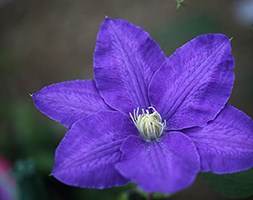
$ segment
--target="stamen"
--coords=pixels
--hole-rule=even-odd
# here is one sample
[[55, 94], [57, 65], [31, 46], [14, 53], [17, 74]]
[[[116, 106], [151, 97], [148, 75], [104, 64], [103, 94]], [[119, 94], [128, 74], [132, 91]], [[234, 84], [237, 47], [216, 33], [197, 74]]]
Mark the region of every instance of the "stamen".
[[[162, 121], [162, 117], [160, 115], [156, 110], [154, 107], [148, 107], [148, 109], [147, 110], [141, 109], [141, 114], [139, 114], [139, 107], [136, 108], [138, 109], [134, 109], [133, 116], [131, 112], [130, 114], [129, 112], [131, 120], [133, 121], [141, 136], [148, 141], [155, 140], [157, 140], [163, 133], [163, 131], [166, 126], [166, 120]], [[150, 113], [150, 109], [152, 109], [152, 113]]]

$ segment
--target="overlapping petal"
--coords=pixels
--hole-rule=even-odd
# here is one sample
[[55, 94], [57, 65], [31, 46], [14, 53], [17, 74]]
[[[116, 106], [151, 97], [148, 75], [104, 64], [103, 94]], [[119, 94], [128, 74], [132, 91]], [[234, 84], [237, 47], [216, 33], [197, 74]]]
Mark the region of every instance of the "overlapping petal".
[[234, 80], [234, 74], [232, 69], [234, 65], [233, 56], [232, 58], [231, 51], [230, 41], [225, 35], [219, 34], [207, 34], [205, 35], [199, 36], [187, 43], [176, 51], [158, 71], [153, 77], [149, 90], [149, 95], [151, 103], [162, 115], [167, 121], [168, 129], [173, 130], [178, 130], [183, 128], [187, 128], [195, 126], [204, 126], [209, 121], [215, 118], [215, 117], [225, 105], [231, 93]]
[[89, 115], [103, 110], [112, 110], [103, 100], [99, 93], [93, 80], [82, 81], [80, 80], [73, 81], [63, 82], [55, 84], [45, 87], [36, 93], [32, 95], [33, 100], [36, 107], [43, 113], [56, 121], [60, 122], [64, 125], [70, 127], [73, 123], [81, 118]]
[[209, 171], [220, 174], [225, 173], [232, 173], [251, 168], [253, 165], [253, 121], [246, 114], [239, 110], [227, 104], [226, 106], [217, 117], [214, 121], [211, 122], [206, 126], [202, 128], [196, 128], [188, 130], [186, 133], [194, 142], [200, 155], [201, 163], [201, 167], [203, 172]]
[[147, 142], [140, 138], [139, 137], [131, 136], [124, 142], [121, 148], [123, 154], [121, 163], [117, 164], [116, 167], [120, 172], [124, 176], [135, 182], [143, 189], [148, 192], [152, 192], [173, 193], [185, 188], [193, 183], [195, 177], [199, 170], [199, 158], [195, 146], [188, 137], [178, 132], [171, 132], [159, 139], [159, 141]]
[[102, 188], [122, 185], [127, 183], [129, 181], [121, 176], [115, 168], [115, 164], [119, 161], [121, 155], [120, 146], [127, 136], [133, 134], [137, 134], [134, 126], [128, 118], [118, 112], [104, 111], [86, 117], [74, 124], [61, 142], [57, 149], [55, 157], [55, 163], [52, 174], [58, 179], [63, 182], [70, 185], [75, 186], [89, 188]]
[[114, 108], [122, 112], [127, 113], [131, 112], [137, 107], [146, 108], [150, 106], [147, 88], [152, 76], [157, 69], [165, 62], [166, 58], [158, 45], [151, 38], [148, 33], [144, 32], [141, 28], [121, 19], [117, 20], [109, 18], [106, 18], [104, 22], [102, 23], [100, 31], [97, 38], [97, 42], [94, 57], [94, 73], [96, 80], [97, 86], [101, 94], [107, 103]]

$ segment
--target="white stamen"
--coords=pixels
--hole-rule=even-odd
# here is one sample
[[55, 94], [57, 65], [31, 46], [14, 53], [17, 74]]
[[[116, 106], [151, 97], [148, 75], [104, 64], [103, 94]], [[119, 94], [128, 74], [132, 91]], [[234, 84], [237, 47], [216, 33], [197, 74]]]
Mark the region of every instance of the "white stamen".
[[[166, 126], [166, 120], [162, 121], [162, 119], [160, 115], [156, 110], [154, 107], [149, 107], [146, 111], [143, 109], [141, 109], [141, 114], [139, 114], [139, 108], [138, 106], [136, 110], [135, 108], [132, 116], [132, 113], [128, 113], [130, 114], [131, 121], [132, 120], [143, 138], [149, 141], [158, 139], [162, 134], [164, 129]], [[153, 112], [151, 113], [150, 114], [149, 109], [152, 109]]]

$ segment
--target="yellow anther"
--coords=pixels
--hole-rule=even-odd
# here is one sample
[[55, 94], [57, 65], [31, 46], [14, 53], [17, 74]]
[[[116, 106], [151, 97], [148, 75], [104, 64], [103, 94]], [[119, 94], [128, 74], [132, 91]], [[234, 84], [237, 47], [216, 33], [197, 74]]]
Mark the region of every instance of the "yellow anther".
[[[142, 137], [148, 141], [155, 140], [157, 140], [163, 133], [163, 131], [166, 126], [166, 120], [162, 121], [162, 119], [160, 115], [156, 110], [154, 107], [150, 107], [146, 110], [142, 109], [141, 112], [141, 114], [139, 114], [140, 108], [139, 110], [139, 106], [136, 110], [135, 108], [132, 116], [132, 113], [130, 113], [130, 117], [134, 123], [139, 132]], [[150, 114], [150, 110], [152, 110], [152, 111]]]

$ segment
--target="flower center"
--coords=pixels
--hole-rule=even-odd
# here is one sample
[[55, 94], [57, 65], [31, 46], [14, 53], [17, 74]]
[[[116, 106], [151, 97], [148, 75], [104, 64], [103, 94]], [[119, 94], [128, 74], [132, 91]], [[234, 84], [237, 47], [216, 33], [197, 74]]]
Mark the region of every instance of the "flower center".
[[[130, 117], [134, 123], [139, 132], [142, 137], [148, 141], [155, 140], [156, 140], [161, 136], [166, 125], [166, 120], [162, 121], [162, 119], [160, 115], [156, 110], [154, 107], [150, 107], [146, 110], [142, 109], [140, 115], [139, 112], [140, 111], [139, 107], [136, 109], [134, 109], [133, 116], [131, 112], [130, 115]], [[151, 114], [150, 112], [151, 109]]]

